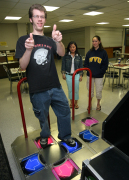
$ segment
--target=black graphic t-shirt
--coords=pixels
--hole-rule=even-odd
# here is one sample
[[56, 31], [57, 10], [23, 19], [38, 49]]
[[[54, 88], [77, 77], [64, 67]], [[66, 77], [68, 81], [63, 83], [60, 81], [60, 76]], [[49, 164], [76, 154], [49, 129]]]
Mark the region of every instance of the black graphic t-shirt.
[[[28, 65], [26, 71], [27, 78], [29, 86], [29, 92], [31, 93], [35, 93], [48, 90], [54, 88], [58, 88], [61, 86], [59, 80], [57, 73], [55, 64], [54, 59], [54, 55], [56, 52], [56, 45], [52, 38], [44, 36], [34, 35], [33, 36], [33, 40], [34, 38], [35, 45], [32, 51], [29, 64]], [[15, 57], [19, 59], [22, 57], [26, 50], [25, 45], [25, 41], [29, 36], [30, 35], [26, 35], [21, 37], [20, 37], [17, 42], [16, 49], [16, 53]]]

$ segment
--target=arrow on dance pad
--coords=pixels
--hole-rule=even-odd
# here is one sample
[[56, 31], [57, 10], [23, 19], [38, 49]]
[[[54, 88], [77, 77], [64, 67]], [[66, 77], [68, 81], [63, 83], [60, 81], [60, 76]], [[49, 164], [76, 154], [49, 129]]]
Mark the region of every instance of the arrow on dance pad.
[[29, 159], [27, 162], [27, 163], [25, 167], [27, 169], [32, 171], [33, 170], [34, 171], [37, 166], [41, 165], [38, 160], [39, 159], [35, 159], [33, 160]]
[[65, 163], [60, 166], [54, 168], [54, 169], [58, 176], [63, 177], [70, 177], [71, 176], [73, 171], [74, 171], [74, 168], [72, 164], [68, 161], [65, 162]]

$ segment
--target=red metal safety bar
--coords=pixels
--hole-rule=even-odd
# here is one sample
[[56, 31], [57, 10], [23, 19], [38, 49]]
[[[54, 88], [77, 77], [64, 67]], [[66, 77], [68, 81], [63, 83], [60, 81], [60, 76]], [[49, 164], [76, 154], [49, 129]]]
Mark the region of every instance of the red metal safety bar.
[[[24, 132], [25, 138], [28, 138], [27, 130], [26, 125], [24, 113], [22, 100], [20, 87], [22, 82], [26, 81], [28, 79], [25, 77], [23, 78], [18, 82], [17, 89], [18, 96], [20, 108], [21, 113], [22, 121]], [[49, 129], [50, 127], [50, 120], [49, 115], [48, 113], [48, 117]]]
[[17, 89], [18, 96], [19, 102], [21, 113], [22, 120], [24, 132], [25, 138], [28, 138], [27, 130], [26, 125], [24, 113], [23, 106], [22, 102], [21, 93], [20, 87], [22, 82], [28, 79], [25, 77], [23, 78], [18, 82]]
[[[75, 70], [72, 77], [72, 104], [74, 104], [75, 89], [75, 76], [78, 71], [82, 71], [85, 70], [89, 71], [90, 76], [89, 83], [89, 104], [88, 108], [89, 106], [88, 113], [89, 114], [90, 114], [91, 100], [91, 88], [92, 74], [91, 70], [88, 68], [82, 68]], [[74, 120], [74, 106], [72, 106], [72, 120]]]

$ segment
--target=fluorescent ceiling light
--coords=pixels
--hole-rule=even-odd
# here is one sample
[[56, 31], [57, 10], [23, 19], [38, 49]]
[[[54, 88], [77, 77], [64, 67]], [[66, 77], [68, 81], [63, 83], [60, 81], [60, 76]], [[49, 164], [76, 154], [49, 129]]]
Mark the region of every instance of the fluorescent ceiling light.
[[44, 26], [44, 28], [47, 28], [52, 26]]
[[109, 24], [109, 22], [101, 22], [99, 23], [95, 23], [98, 24]]
[[44, 6], [47, 11], [53, 11], [59, 8], [60, 7], [48, 6]]
[[93, 16], [103, 14], [105, 13], [101, 12], [92, 11], [90, 12], [82, 14], [84, 15], [88, 15]]
[[129, 26], [129, 24], [125, 25], [121, 25], [124, 26]]
[[129, 18], [124, 18], [124, 20], [129, 20]]
[[18, 20], [22, 18], [20, 17], [15, 17], [11, 16], [7, 16], [6, 15], [5, 20]]
[[64, 19], [59, 21], [60, 22], [70, 22], [75, 20]]

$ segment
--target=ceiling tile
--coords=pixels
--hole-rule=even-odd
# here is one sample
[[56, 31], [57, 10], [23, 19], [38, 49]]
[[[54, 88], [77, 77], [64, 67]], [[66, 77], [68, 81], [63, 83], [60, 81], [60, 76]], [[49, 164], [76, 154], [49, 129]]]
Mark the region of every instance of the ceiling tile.
[[[126, 0], [35, 0], [0, 0], [0, 23], [29, 23], [28, 12], [29, 9], [31, 5], [36, 3], [44, 5], [56, 6], [60, 7], [60, 8], [52, 12], [48, 12], [48, 16], [46, 24], [51, 26], [51, 28], [49, 28], [45, 29], [45, 32], [49, 32], [52, 30], [53, 24], [57, 23], [57, 25], [60, 30], [64, 30], [78, 28], [88, 26], [96, 26], [96, 22], [107, 21], [111, 24], [107, 25], [97, 25], [98, 28], [100, 26], [105, 27], [121, 27], [123, 23], [124, 24], [125, 24], [129, 23], [123, 19], [129, 17], [129, 3], [126, 2]], [[91, 6], [102, 7], [96, 11], [104, 12], [104, 14], [96, 16], [90, 16], [82, 15], [85, 13], [90, 11], [88, 10], [82, 10], [82, 8], [86, 8]], [[13, 16], [21, 16], [22, 18], [18, 21], [6, 21], [5, 22], [4, 17], [8, 15]], [[62, 19], [71, 19], [75, 20], [69, 23], [61, 23], [58, 21]]]

